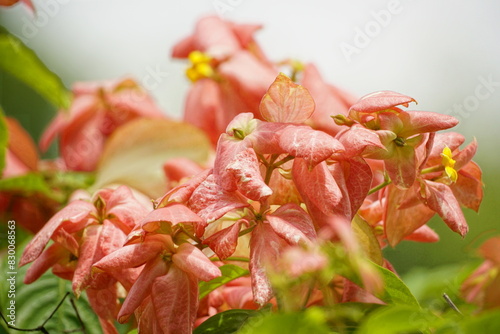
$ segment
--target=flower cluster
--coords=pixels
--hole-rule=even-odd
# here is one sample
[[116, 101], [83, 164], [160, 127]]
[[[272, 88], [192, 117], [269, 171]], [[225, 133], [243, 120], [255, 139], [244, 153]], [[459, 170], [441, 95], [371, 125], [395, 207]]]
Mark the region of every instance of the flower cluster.
[[[113, 319], [125, 323], [133, 316], [141, 333], [191, 333], [195, 326], [214, 314], [233, 308], [257, 308], [270, 304], [276, 307], [291, 296], [280, 290], [279, 273], [300, 281], [298, 307], [352, 301], [384, 302], [378, 298], [382, 283], [372, 262], [393, 271], [392, 267], [382, 256], [381, 249], [387, 245], [394, 246], [404, 239], [425, 242], [438, 241], [438, 235], [425, 224], [437, 213], [452, 230], [463, 236], [469, 231], [460, 206], [478, 210], [483, 195], [480, 168], [472, 160], [477, 148], [475, 141], [461, 149], [465, 137], [455, 132], [437, 133], [459, 124], [454, 117], [431, 112], [407, 110], [414, 98], [390, 91], [382, 91], [367, 95], [357, 101], [337, 88], [324, 82], [315, 66], [290, 60], [274, 63], [267, 59], [252, 36], [259, 26], [233, 24], [212, 16], [199, 21], [193, 34], [175, 46], [173, 56], [191, 61], [185, 75], [193, 82], [186, 101], [184, 120], [204, 131], [215, 149], [211, 162], [203, 166], [183, 158], [164, 161], [163, 170], [170, 180], [163, 196], [151, 202], [123, 178], [89, 195], [80, 191], [73, 194], [68, 203], [45, 224], [25, 249], [20, 265], [32, 262], [24, 283], [33, 282], [49, 268], [58, 276], [71, 281], [76, 296], [85, 290], [105, 333], [117, 333]], [[126, 80], [97, 86], [83, 85], [77, 87], [69, 114], [62, 111], [41, 141], [44, 147], [58, 134], [60, 138], [62, 169], [95, 171], [110, 134], [134, 118], [161, 118], [161, 114], [131, 81]], [[228, 277], [223, 273], [229, 263], [249, 272], [249, 277]], [[200, 281], [210, 282], [222, 278], [222, 282], [200, 300]], [[79, 150], [84, 139], [90, 144]], [[278, 72], [291, 70], [290, 76]]]

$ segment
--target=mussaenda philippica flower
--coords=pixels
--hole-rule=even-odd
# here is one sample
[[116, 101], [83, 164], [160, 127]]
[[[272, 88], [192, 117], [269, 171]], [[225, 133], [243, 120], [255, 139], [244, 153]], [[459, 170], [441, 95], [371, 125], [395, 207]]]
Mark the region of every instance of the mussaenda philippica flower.
[[458, 178], [458, 174], [454, 167], [455, 165], [455, 161], [452, 157], [452, 153], [451, 149], [447, 146], [446, 145], [443, 149], [442, 153], [440, 154], [442, 158], [442, 165], [444, 166], [446, 175], [449, 177], [452, 182], [456, 182]]
[[214, 71], [211, 65], [212, 57], [202, 52], [198, 51], [191, 51], [188, 57], [191, 63], [190, 67], [186, 69], [186, 75], [192, 82], [196, 82], [196, 81], [204, 78], [208, 78], [213, 77]]

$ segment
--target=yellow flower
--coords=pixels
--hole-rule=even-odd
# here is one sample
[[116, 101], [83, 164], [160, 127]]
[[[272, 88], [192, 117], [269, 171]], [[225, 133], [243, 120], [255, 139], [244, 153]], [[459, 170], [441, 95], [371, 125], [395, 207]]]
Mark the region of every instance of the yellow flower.
[[186, 70], [186, 74], [189, 79], [193, 82], [195, 82], [199, 79], [213, 77], [214, 71], [211, 65], [212, 59], [210, 56], [199, 51], [192, 51], [188, 57], [192, 65]]
[[452, 182], [456, 182], [458, 177], [458, 172], [454, 169], [455, 161], [452, 157], [452, 152], [450, 148], [446, 146], [445, 146], [441, 154], [440, 154], [442, 158], [442, 165], [444, 166], [446, 175], [449, 177]]

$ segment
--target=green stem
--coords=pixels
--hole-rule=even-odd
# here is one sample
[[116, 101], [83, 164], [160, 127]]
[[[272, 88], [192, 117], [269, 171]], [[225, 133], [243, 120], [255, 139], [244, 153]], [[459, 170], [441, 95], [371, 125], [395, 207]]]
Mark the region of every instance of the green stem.
[[254, 229], [255, 225], [252, 226], [239, 232], [238, 237], [240, 237], [251, 232]]
[[386, 180], [380, 184], [369, 190], [368, 195], [370, 195], [374, 193], [392, 183], [392, 180], [388, 179], [390, 180]]
[[187, 230], [184, 226], [183, 224], [179, 224], [181, 230], [189, 237], [197, 243], [200, 244], [204, 243], [203, 242], [202, 240], [193, 234], [188, 231]]
[[420, 174], [425, 174], [441, 171], [443, 170], [443, 166], [433, 166], [435, 167], [431, 167], [421, 170]]

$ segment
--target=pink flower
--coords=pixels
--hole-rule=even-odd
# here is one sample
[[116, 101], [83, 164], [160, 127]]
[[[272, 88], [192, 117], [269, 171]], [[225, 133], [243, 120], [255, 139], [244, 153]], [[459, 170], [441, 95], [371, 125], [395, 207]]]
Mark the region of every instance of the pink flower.
[[40, 143], [41, 150], [46, 150], [54, 139], [59, 135], [60, 141], [60, 154], [67, 168], [71, 170], [88, 171], [94, 170], [98, 162], [106, 140], [116, 128], [135, 118], [141, 117], [160, 118], [164, 117], [163, 113], [155, 104], [150, 96], [132, 79], [119, 80], [99, 83], [94, 82], [86, 83], [76, 83], [73, 88], [73, 101], [68, 111], [61, 110], [42, 136]]
[[[24, 281], [27, 285], [36, 280], [47, 270], [52, 267], [55, 274], [72, 281], [73, 292], [79, 296], [83, 290], [88, 289], [88, 296], [91, 304], [99, 317], [102, 326], [106, 333], [117, 333], [113, 323], [118, 306], [116, 281], [119, 281], [125, 288], [129, 289], [137, 274], [134, 270], [119, 270], [109, 273], [93, 273], [92, 266], [99, 260], [119, 248], [125, 241], [127, 234], [131, 232], [138, 220], [145, 216], [148, 210], [133, 197], [129, 189], [123, 186], [115, 190], [105, 189], [100, 191], [95, 194], [92, 202], [84, 200], [77, 200], [73, 201], [51, 218], [35, 236], [26, 247], [20, 260], [20, 266], [33, 262], [26, 274]], [[50, 247], [43, 250], [51, 238], [54, 242]], [[103, 298], [104, 294], [110, 298]]]
[[130, 315], [144, 303], [152, 303], [152, 307], [146, 311], [139, 309], [138, 313], [139, 331], [150, 328], [152, 319], [156, 319], [158, 326], [166, 333], [188, 333], [192, 332], [198, 306], [198, 279], [208, 281], [221, 275], [220, 270], [207, 257], [201, 250], [183, 239], [182, 232], [188, 230], [197, 233], [202, 222], [201, 218], [183, 205], [174, 203], [170, 205], [157, 209], [144, 218], [141, 223], [142, 230], [134, 233], [126, 245], [103, 258], [93, 265], [98, 269], [111, 272], [140, 266], [144, 264], [144, 268], [132, 287], [118, 315], [119, 322], [126, 322]]
[[184, 39], [175, 46], [172, 53], [174, 57], [190, 59], [192, 65], [187, 72], [188, 77], [194, 82], [187, 96], [185, 105], [184, 120], [199, 127], [206, 132], [214, 145], [215, 145], [220, 134], [223, 133], [228, 123], [239, 113], [251, 112], [258, 118], [258, 107], [261, 99], [278, 71], [266, 59], [254, 39], [252, 34], [261, 27], [254, 25], [239, 25], [224, 21], [218, 17], [213, 16], [202, 18], [196, 25], [194, 34]]

